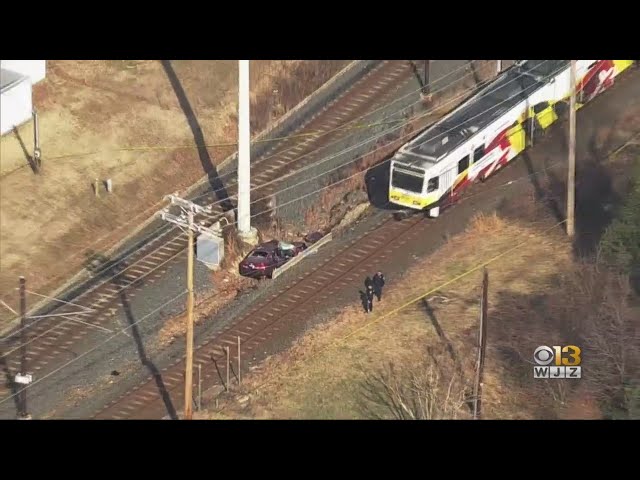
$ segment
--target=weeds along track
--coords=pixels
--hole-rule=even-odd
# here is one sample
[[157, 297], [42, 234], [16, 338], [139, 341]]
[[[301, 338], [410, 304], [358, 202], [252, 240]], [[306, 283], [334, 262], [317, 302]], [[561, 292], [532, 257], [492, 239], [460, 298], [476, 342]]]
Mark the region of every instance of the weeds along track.
[[[85, 341], [89, 334], [112, 322], [116, 309], [112, 307], [124, 290], [131, 296], [144, 285], [156, 283], [171, 264], [179, 260], [187, 245], [187, 236], [177, 228], [168, 226], [161, 229], [160, 233], [136, 248], [118, 261], [106, 266], [69, 301], [93, 311], [84, 311], [76, 305], [65, 305], [47, 310], [47, 314], [54, 314], [58, 316], [34, 319], [23, 329], [17, 328], [5, 336], [0, 343], [0, 359], [7, 381], [0, 383], [0, 401], [12, 394], [10, 378], [20, 371], [24, 361], [27, 371], [40, 377], [69, 359], [70, 349], [76, 356], [93, 347]], [[415, 77], [409, 61], [383, 61], [295, 131], [256, 159], [252, 171], [252, 199], [259, 199], [277, 189], [284, 176], [316, 162], [326, 153], [315, 151], [320, 147], [334, 142], [349, 135], [350, 129], [338, 128], [390, 102], [394, 94]], [[198, 203], [207, 204], [214, 202], [214, 216], [223, 214], [223, 202], [219, 202], [215, 191]], [[227, 194], [232, 200], [237, 192], [235, 178], [231, 178], [223, 184]], [[208, 219], [206, 223], [211, 224], [214, 220]], [[269, 183], [264, 189], [259, 186]], [[231, 200], [231, 206], [235, 206], [235, 201]]]

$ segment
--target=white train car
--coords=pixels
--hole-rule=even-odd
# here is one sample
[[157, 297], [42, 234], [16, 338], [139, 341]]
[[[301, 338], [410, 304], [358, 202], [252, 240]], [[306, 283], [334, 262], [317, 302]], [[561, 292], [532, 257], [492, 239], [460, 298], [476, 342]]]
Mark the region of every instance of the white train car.
[[[455, 201], [463, 190], [474, 181], [483, 180], [504, 166], [524, 150], [537, 135], [545, 130], [560, 117], [568, 113], [570, 86], [570, 60], [529, 60], [519, 62], [460, 106], [399, 149], [392, 159], [390, 169], [389, 201], [394, 204], [416, 210], [425, 210], [431, 217], [436, 217], [442, 208]], [[576, 67], [576, 94], [579, 108], [613, 84], [614, 78], [633, 64], [633, 60], [578, 60]]]

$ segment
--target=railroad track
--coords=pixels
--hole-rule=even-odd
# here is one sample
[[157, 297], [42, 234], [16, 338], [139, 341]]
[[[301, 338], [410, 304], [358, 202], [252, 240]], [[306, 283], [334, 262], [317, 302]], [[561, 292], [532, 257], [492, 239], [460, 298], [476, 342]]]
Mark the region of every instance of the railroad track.
[[[280, 332], [332, 306], [333, 296], [346, 288], [351, 289], [360, 284], [364, 277], [377, 269], [383, 259], [394, 257], [395, 253], [420, 237], [428, 238], [427, 234], [434, 224], [421, 214], [398, 221], [388, 217], [382, 220], [310, 271], [300, 275], [294, 279], [226, 327], [220, 330], [198, 345], [194, 352], [194, 363], [202, 365], [201, 379], [205, 390], [217, 385], [222, 385], [226, 359], [225, 347], [231, 347], [231, 363], [235, 364], [237, 359], [234, 347], [239, 336], [242, 344], [242, 357], [246, 359], [263, 352], [264, 346]], [[184, 407], [184, 380], [185, 362], [183, 356], [160, 371], [164, 392], [160, 392], [156, 378], [149, 376], [138, 385], [96, 412], [91, 418], [98, 419], [158, 419], [166, 417], [168, 412], [167, 403], [171, 403], [174, 411]], [[516, 162], [502, 172], [489, 178], [486, 183], [473, 185], [463, 199], [480, 194], [487, 194], [533, 175], [522, 161]], [[466, 203], [469, 215], [476, 211], [472, 203]], [[551, 165], [564, 169], [564, 164], [559, 160]], [[548, 168], [541, 155], [538, 163]], [[509, 190], [518, 193], [518, 183]], [[599, 104], [607, 103], [600, 97]], [[248, 368], [245, 361], [243, 372]], [[634, 140], [634, 135], [625, 145]], [[437, 221], [442, 222], [446, 216]]]
[[[367, 231], [365, 235], [353, 241], [313, 270], [300, 275], [293, 284], [285, 286], [245, 314], [231, 325], [196, 347], [194, 351], [194, 364], [202, 364], [202, 385], [205, 390], [222, 384], [226, 359], [225, 347], [237, 346], [237, 337], [241, 338], [243, 358], [248, 358], [282, 329], [302, 318], [310, 318], [316, 313], [324, 301], [329, 301], [335, 293], [345, 288], [350, 288], [376, 268], [380, 261], [419, 235], [424, 234], [429, 224], [423, 216], [414, 216], [398, 221], [388, 217]], [[184, 401], [184, 382], [185, 360], [181, 358], [161, 371], [164, 392], [160, 392], [155, 377], [151, 376], [96, 413], [92, 418], [97, 419], [159, 419], [165, 417], [170, 411], [167, 405], [169, 398], [174, 410], [182, 409]], [[231, 357], [232, 362], [237, 359], [235, 352]]]
[[[164, 229], [155, 237], [92, 280], [94, 284], [71, 300], [74, 304], [93, 310], [78, 313], [78, 306], [65, 305], [50, 311], [59, 317], [37, 319], [22, 331], [10, 333], [3, 339], [0, 361], [8, 377], [20, 371], [21, 362], [26, 360], [26, 370], [40, 376], [69, 360], [70, 355], [77, 355], [92, 348], [84, 340], [98, 328], [105, 328], [113, 323], [118, 309], [116, 304], [125, 288], [128, 297], [132, 297], [145, 285], [155, 283], [173, 263], [179, 260], [187, 245], [187, 236], [181, 231], [174, 227]], [[256, 159], [252, 174], [252, 200], [263, 198], [279, 188], [284, 176], [316, 162], [324, 153], [314, 151], [323, 145], [334, 142], [349, 135], [349, 129], [335, 130], [349, 122], [390, 102], [394, 94], [415, 78], [409, 61], [383, 61], [346, 91], [294, 132], [292, 136], [310, 133], [304, 137], [285, 139]], [[214, 214], [221, 216], [223, 212], [222, 203], [217, 203], [217, 195], [213, 192], [197, 203], [210, 204], [214, 202]], [[237, 192], [235, 177], [224, 183], [227, 193], [232, 200]], [[0, 384], [0, 401], [12, 394], [9, 381]], [[20, 344], [27, 346], [24, 358]]]

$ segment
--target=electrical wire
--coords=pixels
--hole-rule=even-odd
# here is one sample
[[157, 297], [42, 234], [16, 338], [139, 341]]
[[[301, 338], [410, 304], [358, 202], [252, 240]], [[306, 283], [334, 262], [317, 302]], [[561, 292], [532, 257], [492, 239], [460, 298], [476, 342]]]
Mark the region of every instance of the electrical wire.
[[[267, 212], [272, 211], [300, 200], [355, 177], [355, 176], [362, 175], [363, 172], [359, 172], [302, 196], [294, 199], [293, 200], [269, 209], [264, 210], [251, 216], [251, 218], [261, 215]], [[306, 179], [294, 185], [282, 190], [283, 191], [293, 188], [331, 172], [332, 171], [345, 166], [364, 157], [364, 155], [359, 157], [358, 157], [352, 161], [328, 171], [320, 175]], [[466, 120], [465, 122], [480, 116], [491, 110], [496, 108], [501, 105], [522, 94], [522, 92], [518, 92], [518, 93], [499, 103]], [[445, 135], [450, 132], [455, 130], [459, 127], [455, 126], [433, 137], [434, 138], [438, 138]], [[391, 157], [375, 165], [378, 166], [391, 161]], [[236, 222], [223, 226], [222, 229], [234, 226], [238, 223]], [[399, 138], [401, 139], [416, 134], [413, 132]], [[369, 152], [365, 155], [369, 155], [373, 152]], [[255, 201], [265, 200], [263, 198]], [[281, 192], [280, 190], [273, 195]]]
[[[330, 157], [311, 165], [306, 166], [291, 173], [260, 185], [249, 190], [252, 191], [266, 186], [273, 183], [280, 182], [285, 178], [298, 174], [310, 168], [314, 168], [323, 163], [346, 153], [347, 152], [379, 138], [394, 130], [398, 129], [411, 122], [428, 115], [437, 109], [454, 102], [468, 94], [468, 92], [463, 92], [440, 105], [424, 112], [420, 116], [414, 117], [400, 124], [397, 128], [386, 130], [380, 134], [368, 140], [363, 141], [362, 143], [348, 148], [338, 152]], [[115, 264], [106, 265], [93, 272], [93, 276], [98, 275], [104, 271], [112, 268], [123, 261], [130, 256], [138, 252], [135, 250], [120, 260]], [[345, 139], [341, 139], [328, 145], [323, 146], [294, 159], [289, 163], [295, 163], [305, 156], [325, 148], [336, 143], [343, 141]], [[168, 227], [164, 225], [149, 234], [149, 235], [140, 241], [144, 243], [149, 239], [153, 237], [157, 239], [160, 231]], [[232, 196], [227, 198], [213, 202], [211, 206], [225, 202], [236, 197]], [[391, 116], [403, 110], [407, 109], [413, 105], [421, 102], [421, 100], [388, 115]], [[369, 115], [374, 112], [387, 107], [398, 101], [396, 100], [365, 115]], [[163, 236], [175, 231], [175, 227], [170, 227], [167, 231], [160, 235]], [[83, 249], [85, 250], [96, 243], [109, 236], [106, 235]], [[159, 202], [144, 212], [146, 213], [164, 202]], [[212, 192], [208, 192], [192, 200], [211, 195]], [[267, 157], [251, 165], [253, 166], [272, 157]], [[346, 163], [330, 171], [332, 171], [347, 165]], [[349, 163], [359, 160], [362, 157], [357, 157]], [[460, 81], [470, 74], [468, 74], [455, 81]], [[441, 89], [450, 87], [454, 82]], [[295, 185], [283, 190], [283, 191], [295, 187]], [[367, 153], [369, 154], [374, 153], [377, 149]], [[126, 222], [128, 223], [117, 228], [121, 228], [131, 222]], [[439, 80], [446, 78], [449, 74], [444, 76]], [[253, 204], [263, 199], [258, 200], [251, 203]], [[459, 67], [456, 71], [460, 69], [465, 67]], [[222, 188], [213, 191], [222, 190]], [[314, 176], [312, 179], [318, 178]], [[140, 217], [139, 213], [136, 217]], [[273, 193], [276, 194], [282, 191]], [[332, 131], [324, 133], [327, 134]], [[276, 154], [280, 155], [281, 153]]]
[[[525, 241], [486, 261], [429, 291], [407, 302], [394, 310], [390, 311], [360, 327], [339, 340], [344, 341], [366, 328], [385, 319], [410, 305], [456, 281], [489, 264], [527, 243]], [[529, 177], [541, 171], [537, 171], [506, 183], [491, 189], [484, 189], [482, 192], [478, 192], [476, 195], [511, 184], [521, 179]], [[615, 150], [611, 155], [615, 154], [627, 145], [630, 141]], [[547, 170], [561, 162], [555, 162], [541, 170]], [[567, 221], [565, 220], [556, 224], [548, 230], [553, 229]], [[330, 346], [330, 345], [317, 352], [314, 356], [320, 353]], [[262, 384], [259, 388], [266, 384]], [[1, 403], [8, 399], [4, 399]], [[64, 368], [64, 366], [57, 370]]]
[[[561, 160], [559, 160], [547, 166], [531, 173], [526, 174], [504, 183], [488, 188], [484, 188], [480, 191], [470, 195], [465, 195], [465, 200], [479, 195], [484, 195], [498, 189], [509, 186], [519, 181], [524, 180], [543, 172], [549, 170], [555, 166], [565, 162]], [[4, 355], [0, 359], [26, 345], [31, 342], [28, 342], [15, 348], [10, 352]], [[615, 150], [612, 155], [631, 142], [633, 138], [628, 141], [622, 146]], [[575, 187], [578, 187], [581, 182], [577, 182]], [[58, 327], [53, 327], [50, 331]], [[170, 261], [173, 257], [167, 260]], [[539, 208], [545, 207], [543, 205]]]
[[[458, 275], [419, 295], [405, 302], [399, 306], [371, 320], [356, 328], [347, 334], [328, 344], [305, 357], [305, 362], [312, 360], [329, 349], [345, 344], [349, 339], [358, 333], [384, 320], [419, 301], [466, 277], [471, 274], [478, 271], [491, 264], [503, 257], [521, 248], [532, 241], [528, 239], [514, 246], [507, 249], [497, 255], [486, 260]], [[271, 379], [264, 382], [252, 389], [253, 394], [275, 380]], [[546, 229], [541, 232], [543, 234], [550, 232], [567, 221], [563, 220]]]
[[[373, 114], [374, 113], [386, 108], [419, 91], [419, 89], [407, 94], [395, 100], [346, 123], [348, 125]], [[142, 212], [137, 214], [125, 223], [115, 228], [115, 230], [119, 230], [130, 224], [136, 219], [161, 205], [165, 201], [159, 201]], [[305, 157], [343, 141], [345, 139], [340, 139], [318, 148], [293, 159], [289, 163], [294, 163]], [[262, 157], [252, 164], [253, 167], [270, 159], [295, 148], [295, 145], [270, 156]], [[456, 83], [465, 79], [472, 74], [468, 73], [463, 76], [441, 88], [431, 92], [436, 93], [450, 87]], [[463, 69], [467, 68], [468, 65], [463, 65], [433, 82], [434, 84], [439, 82]], [[205, 193], [192, 199], [194, 201], [226, 189], [228, 185]], [[422, 100], [420, 100], [389, 114], [384, 118], [388, 118], [402, 111], [410, 108], [417, 104], [421, 103]], [[112, 231], [83, 248], [83, 251], [95, 245], [109, 236], [114, 232]], [[333, 132], [341, 129], [344, 127], [337, 127], [327, 131], [317, 136], [320, 138]], [[388, 123], [395, 123], [403, 121], [401, 120], [390, 122], [381, 122], [371, 125], [371, 127]], [[93, 273], [96, 275], [107, 269], [112, 267], [112, 265], [103, 267], [104, 270], [99, 269]], [[229, 176], [234, 175], [234, 171], [219, 177], [220, 180]], [[151, 233], [147, 238], [154, 236], [164, 227], [160, 228]], [[224, 202], [230, 199], [224, 199], [213, 203], [215, 204]], [[257, 188], [263, 188], [265, 185], [260, 185], [249, 190], [254, 190]], [[453, 102], [449, 100], [438, 108]], [[453, 98], [456, 100], [465, 94]], [[333, 156], [345, 153], [341, 151]], [[79, 256], [79, 252], [71, 257]], [[405, 121], [401, 124], [404, 125], [409, 122]], [[291, 137], [281, 137], [281, 139], [286, 139]], [[360, 129], [365, 127], [356, 127]], [[435, 110], [435, 106], [433, 109], [428, 111]], [[281, 176], [278, 181], [282, 180]], [[65, 260], [68, 261], [69, 257]]]
[[[112, 152], [137, 151], [146, 151], [203, 148], [211, 148], [230, 147], [237, 146], [238, 142], [221, 142], [212, 144], [198, 145], [152, 146], [135, 146], [123, 147], [105, 150], [58, 155], [47, 157], [52, 160], [55, 160], [67, 158], [88, 156], [99, 153]], [[388, 105], [362, 115], [340, 127], [335, 128], [323, 133], [323, 135], [344, 129], [348, 130], [354, 127], [347, 128], [346, 126], [369, 116], [383, 108], [385, 108], [421, 90], [421, 87], [395, 100]], [[316, 135], [315, 131], [310, 133], [294, 134], [260, 140], [252, 140], [251, 143], [254, 144], [277, 142]], [[455, 69], [430, 83], [436, 84], [462, 70], [468, 68], [468, 63]], [[472, 75], [470, 71], [463, 78]], [[354, 128], [365, 128], [368, 126], [363, 126]], [[379, 68], [383, 68], [381, 63]]]
[[[0, 355], [0, 359], [4, 358], [21, 348], [28, 345], [34, 341], [59, 328], [74, 320], [69, 318], [68, 320], [55, 325], [56, 326], [50, 328], [31, 338], [27, 341]], [[184, 252], [181, 250], [165, 260], [143, 275], [135, 280], [130, 282], [126, 285], [112, 293], [114, 297], [129, 288], [133, 284], [138, 282], [155, 271], [171, 261]], [[18, 333], [30, 328], [43, 318], [40, 318], [35, 321], [4, 337], [0, 340], [5, 341]], [[63, 313], [66, 315], [78, 314], [78, 312]], [[83, 295], [88, 294], [91, 290], [83, 293]], [[113, 278], [120, 274], [116, 274]]]
[[[333, 183], [321, 188], [302, 196], [285, 203], [278, 206], [274, 208], [265, 210], [251, 216], [251, 218], [258, 217], [256, 216], [262, 215], [267, 212], [270, 211], [274, 210], [298, 201], [300, 200], [316, 194], [327, 189], [352, 178], [357, 175], [361, 175], [362, 173], [363, 172], [359, 172], [346, 178]], [[115, 274], [111, 277], [103, 281], [88, 291], [83, 293], [82, 295], [86, 295], [87, 294], [91, 291], [103, 285], [119, 275], [120, 275], [129, 268], [133, 267], [133, 264], [122, 271]], [[35, 340], [40, 337], [61, 326], [63, 324], [59, 324], [44, 332], [30, 340], [28, 343]], [[132, 282], [128, 285], [123, 287], [122, 289], [117, 292], [119, 293], [125, 290], [134, 283], [135, 283], [145, 276], [152, 272], [151, 271], [146, 273], [143, 277], [138, 278], [137, 280]], [[326, 172], [318, 176], [308, 179], [293, 186], [289, 187], [287, 187], [287, 189], [292, 188], [299, 185], [318, 177], [326, 174], [330, 172]], [[182, 252], [178, 252], [168, 260], [166, 261], [169, 261]], [[235, 224], [234, 222], [233, 224], [229, 224], [223, 227], [224, 228], [225, 228], [236, 225]], [[16, 350], [15, 349], [10, 352], [4, 354], [1, 358], [2, 358]], [[495, 108], [500, 105], [498, 104], [499, 105], [495, 105], [489, 109], [487, 109], [487, 111], [491, 109], [491, 108]], [[128, 257], [124, 258], [118, 262], [119, 263], [123, 261]], [[504, 102], [508, 101], [512, 98], [510, 96], [510, 98], [504, 101]], [[132, 255], [137, 252], [133, 251], [130, 255]], [[116, 265], [112, 265], [108, 268], [112, 268]], [[160, 267], [156, 266], [152, 271]], [[336, 168], [341, 168], [345, 165], [341, 165], [341, 166]], [[179, 237], [184, 234], [178, 235], [178, 239]], [[149, 255], [154, 252], [151, 252], [147, 255]], [[371, 155], [372, 152], [367, 153]], [[384, 163], [384, 162], [381, 162], [381, 164]], [[385, 147], [381, 147], [379, 148], [383, 148]], [[167, 233], [169, 232], [165, 232], [165, 234]], [[67, 322], [62, 322], [65, 323]], [[21, 347], [16, 347], [19, 348]]]
[[35, 385], [57, 373], [68, 366], [108, 343], [116, 337], [139, 324], [144, 320], [178, 299], [186, 294], [188, 290], [185, 290], [174, 298], [164, 303], [152, 311], [126, 327], [116, 332], [101, 343], [87, 351], [75, 357], [59, 367], [29, 384], [11, 395], [0, 400], [0, 405], [12, 398], [18, 395], [23, 391]]
[[[416, 302], [427, 296], [431, 295], [445, 287], [478, 270], [492, 263], [529, 242], [531, 240], [527, 240], [505, 251], [453, 278], [409, 301], [397, 308], [375, 319], [360, 327], [338, 340], [342, 341], [346, 340], [358, 332], [382, 320]], [[545, 171], [562, 162], [558, 161], [537, 171], [527, 174], [505, 183], [491, 188], [483, 188], [483, 190], [473, 195], [464, 197], [469, 198], [479, 195], [510, 185], [516, 182], [533, 176], [543, 171]], [[58, 372], [64, 368], [87, 354], [109, 342], [113, 338], [123, 332], [140, 322], [150, 315], [156, 312], [154, 311], [133, 324], [118, 332], [101, 344], [95, 347], [91, 350], [70, 361], [44, 377], [37, 381], [41, 381], [53, 374]], [[636, 135], [608, 155], [614, 155], [627, 145], [632, 143], [638, 135]], [[545, 233], [554, 229], [567, 221], [565, 220], [557, 223], [541, 233]], [[312, 358], [319, 354], [337, 342], [332, 343], [317, 352], [308, 358]], [[17, 393], [0, 401], [1, 404], [21, 392], [15, 392]], [[268, 381], [253, 389], [255, 391], [269, 383]], [[546, 205], [539, 205], [539, 209], [544, 208]], [[25, 389], [38, 382], [34, 382], [22, 390]], [[156, 311], [164, 307], [164, 305], [155, 310]], [[179, 295], [180, 296], [184, 295], [186, 291]], [[577, 186], [582, 183], [578, 181]]]
[[[380, 111], [388, 108], [392, 105], [400, 101], [419, 92], [423, 89], [419, 88], [408, 93], [390, 102], [349, 121], [342, 126], [333, 128], [321, 133], [317, 138], [321, 138], [332, 133], [345, 129], [348, 130], [352, 128], [347, 126], [372, 115]], [[322, 145], [314, 150], [310, 151], [291, 160], [289, 163], [293, 163], [345, 140], [343, 138], [336, 141]], [[287, 152], [294, 150], [296, 145], [295, 144], [270, 156], [262, 157], [251, 165], [252, 167], [271, 159], [282, 155]], [[448, 88], [472, 75], [473, 73], [469, 72], [461, 77], [437, 89], [431, 91], [432, 95], [438, 93]], [[422, 98], [383, 117], [383, 120], [399, 113], [423, 102]], [[441, 77], [431, 84], [432, 85], [439, 82], [463, 69], [467, 68], [466, 64]], [[199, 196], [192, 199], [194, 201], [205, 196], [221, 191], [223, 189], [214, 189], [213, 191]], [[371, 124], [371, 128], [380, 125], [393, 122], [378, 122], [375, 124]], [[221, 179], [231, 175], [235, 175], [234, 171], [220, 177]], [[354, 127], [358, 129], [363, 127]], [[403, 121], [399, 119], [397, 122]]]
[[[361, 175], [363, 172], [358, 172], [346, 178], [333, 183], [321, 188], [302, 196], [280, 205], [274, 208], [265, 210], [251, 216], [253, 218], [263, 214], [269, 211], [272, 211], [278, 208], [281, 208], [288, 205], [310, 196], [318, 193], [350, 179], [357, 175]], [[507, 102], [516, 96], [521, 95], [520, 91], [519, 93], [487, 109], [480, 114], [478, 116], [494, 108], [497, 108], [501, 104]], [[63, 324], [59, 324], [52, 328], [31, 339], [28, 343], [30, 343], [35, 340], [55, 329], [60, 327]], [[112, 279], [123, 273], [126, 269], [122, 271], [117, 273], [108, 279], [104, 281], [92, 288], [93, 290], [106, 283]], [[135, 281], [124, 287], [117, 292], [119, 293], [125, 290], [134, 283], [147, 275], [152, 272], [147, 272], [144, 276], [139, 278]], [[1, 358], [11, 353], [21, 347], [16, 347], [16, 349], [4, 354]], [[237, 223], [231, 223], [221, 228], [226, 228], [234, 225]], [[169, 259], [171, 259], [183, 252], [178, 252]], [[311, 178], [299, 183], [300, 184], [305, 183], [311, 180]], [[92, 290], [84, 292], [83, 295], [85, 295]], [[440, 134], [443, 135], [449, 132], [447, 131]], [[391, 159], [381, 162], [381, 164], [386, 162]], [[448, 131], [456, 129], [454, 127]], [[179, 238], [183, 233], [177, 237]], [[292, 186], [287, 188], [293, 188]], [[157, 268], [159, 267], [155, 267], [154, 270]], [[517, 78], [521, 77], [519, 75]], [[109, 267], [112, 268], [113, 266]], [[133, 266], [128, 267], [129, 268]]]

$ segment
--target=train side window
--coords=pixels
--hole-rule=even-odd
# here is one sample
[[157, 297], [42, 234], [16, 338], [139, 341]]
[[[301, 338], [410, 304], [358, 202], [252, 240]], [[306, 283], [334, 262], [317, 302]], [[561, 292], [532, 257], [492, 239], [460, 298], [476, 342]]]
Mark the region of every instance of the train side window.
[[437, 190], [439, 187], [439, 177], [434, 177], [430, 179], [429, 178], [427, 192], [431, 192]]
[[459, 174], [466, 170], [469, 166], [469, 155], [466, 156], [458, 162], [458, 174]]
[[473, 159], [474, 163], [481, 159], [485, 154], [485, 149], [484, 145], [481, 145], [474, 150]]

